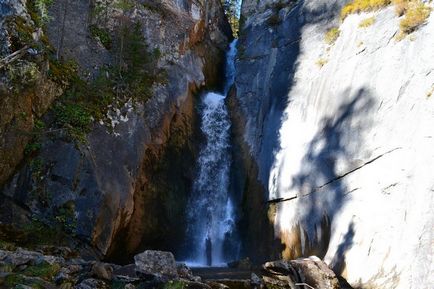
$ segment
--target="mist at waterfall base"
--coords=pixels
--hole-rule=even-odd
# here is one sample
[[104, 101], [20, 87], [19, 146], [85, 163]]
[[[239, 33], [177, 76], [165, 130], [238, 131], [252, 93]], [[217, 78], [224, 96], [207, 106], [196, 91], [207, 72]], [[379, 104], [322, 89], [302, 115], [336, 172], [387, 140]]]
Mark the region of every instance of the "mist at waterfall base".
[[228, 110], [225, 102], [226, 96], [234, 80], [235, 70], [234, 62], [236, 54], [236, 39], [231, 43], [226, 59], [225, 83], [223, 93], [207, 92], [202, 96], [200, 108], [201, 124], [201, 131], [204, 136], [204, 142], [201, 146], [201, 150], [197, 162], [197, 171], [192, 193], [188, 206], [186, 247], [188, 251], [188, 257], [185, 261], [190, 267], [221, 266], [226, 266], [228, 262], [238, 259], [240, 247], [236, 232], [234, 206], [229, 193], [230, 166], [231, 162], [230, 147], [230, 131], [231, 125]]

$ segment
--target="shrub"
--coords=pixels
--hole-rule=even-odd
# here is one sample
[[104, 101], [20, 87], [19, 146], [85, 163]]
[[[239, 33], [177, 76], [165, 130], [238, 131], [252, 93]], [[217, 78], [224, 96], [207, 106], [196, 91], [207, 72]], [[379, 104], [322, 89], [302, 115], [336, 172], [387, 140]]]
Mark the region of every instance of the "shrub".
[[59, 84], [63, 85], [67, 85], [68, 84], [77, 78], [78, 64], [72, 60], [64, 62], [58, 60], [52, 57], [49, 62], [49, 67], [48, 74], [51, 79]]
[[408, 8], [409, 0], [393, 0], [393, 4], [395, 5], [395, 11], [398, 16], [400, 16], [404, 15], [404, 14]]
[[46, 262], [43, 262], [37, 265], [33, 265], [26, 268], [23, 273], [25, 275], [34, 277], [38, 277], [48, 281], [51, 281], [54, 277], [60, 270], [60, 265], [58, 264], [54, 264], [52, 265]]
[[375, 22], [375, 17], [373, 16], [374, 17], [370, 17], [363, 20], [359, 23], [359, 27], [362, 28], [366, 28], [374, 24]]
[[112, 45], [112, 41], [110, 33], [106, 30], [98, 27], [96, 25], [92, 25], [88, 28], [90, 28], [91, 35], [95, 38], [97, 38], [106, 49], [110, 49]]
[[316, 62], [316, 63], [321, 69], [328, 61], [328, 60], [323, 58], [319, 58]]
[[433, 95], [434, 91], [434, 83], [433, 85], [429, 91], [428, 91], [426, 95], [427, 97], [428, 98], [429, 98]]
[[340, 31], [338, 27], [333, 27], [326, 32], [325, 37], [325, 42], [330, 45], [334, 44], [335, 40], [336, 41], [340, 34]]
[[346, 18], [349, 14], [358, 13], [365, 11], [372, 11], [377, 10], [390, 4], [392, 0], [353, 0], [353, 1], [344, 6], [341, 11], [341, 18], [342, 20]]
[[29, 13], [30, 14], [32, 19], [38, 27], [42, 27], [50, 20], [50, 16], [48, 14], [48, 10], [49, 6], [53, 4], [54, 0], [35, 0], [33, 1], [26, 1], [26, 3]]
[[40, 142], [34, 141], [32, 141], [26, 144], [24, 151], [24, 154], [27, 155], [33, 154], [35, 152], [39, 151], [41, 149], [42, 145]]
[[425, 23], [426, 20], [429, 16], [431, 11], [430, 7], [426, 6], [425, 4], [418, 0], [410, 3], [405, 13], [404, 19], [401, 20], [400, 25], [401, 33], [408, 34], [412, 32], [421, 25]]
[[67, 103], [65, 104], [58, 104], [54, 109], [57, 124], [66, 130], [70, 137], [71, 137], [84, 143], [86, 134], [90, 129], [90, 125], [92, 121], [92, 117], [88, 111], [82, 104], [76, 103]]

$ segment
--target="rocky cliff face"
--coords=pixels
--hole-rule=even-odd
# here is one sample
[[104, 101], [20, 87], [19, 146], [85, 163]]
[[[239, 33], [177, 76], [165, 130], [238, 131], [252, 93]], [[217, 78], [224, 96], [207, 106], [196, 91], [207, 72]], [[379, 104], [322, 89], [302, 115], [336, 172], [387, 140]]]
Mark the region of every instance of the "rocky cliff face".
[[[429, 172], [433, 171], [432, 134], [434, 109], [432, 94], [434, 81], [433, 50], [426, 48], [434, 45], [434, 22], [433, 15], [417, 30], [403, 39], [397, 39], [400, 19], [391, 6], [374, 12], [349, 15], [341, 24], [339, 14], [344, 1], [244, 1], [242, 15], [244, 23], [239, 43], [239, 56], [234, 96], [232, 100], [236, 124], [242, 135], [239, 145], [248, 164], [245, 175], [257, 175], [257, 185], [271, 202], [268, 209], [270, 221], [274, 224], [275, 235], [286, 246], [282, 253], [287, 258], [316, 254], [327, 261], [337, 274], [342, 274], [354, 287], [373, 288], [429, 288], [433, 281], [432, 229], [434, 224], [433, 209], [433, 180]], [[325, 35], [334, 25], [340, 28], [335, 43], [328, 44], [324, 41]], [[375, 20], [369, 25], [361, 25], [362, 21], [370, 17]]]
[[[184, 206], [189, 192], [195, 149], [194, 142], [196, 127], [195, 94], [201, 87], [218, 85], [224, 54], [231, 35], [220, 1], [85, 1], [57, 0], [44, 11], [32, 11], [25, 2], [8, 1], [1, 3], [2, 25], [9, 19], [12, 24], [17, 23], [17, 14], [25, 20], [26, 26], [42, 35], [46, 51], [41, 49], [41, 76], [25, 90], [13, 94], [5, 89], [1, 108], [11, 108], [10, 116], [2, 117], [1, 128], [2, 145], [0, 151], [2, 158], [0, 184], [10, 177], [3, 190], [2, 203], [23, 208], [25, 217], [32, 216], [47, 223], [74, 224], [65, 230], [92, 243], [103, 256], [120, 259], [128, 258], [141, 247], [155, 246], [173, 250], [183, 231]], [[49, 107], [62, 90], [68, 91], [39, 122], [45, 123], [35, 149], [31, 146], [28, 154], [23, 161], [24, 148], [33, 136], [10, 137], [11, 133], [34, 132], [33, 124]], [[89, 102], [93, 92], [86, 85], [83, 94], [80, 86], [84, 82], [97, 84], [95, 91], [103, 99], [108, 96], [109, 102]], [[39, 30], [32, 13], [42, 16], [42, 12], [47, 13], [47, 21]], [[2, 220], [17, 220], [16, 209], [2, 211]], [[9, 71], [23, 61], [36, 61], [27, 54], [8, 66]], [[10, 40], [15, 27], [1, 26], [3, 35]], [[2, 57], [14, 52], [14, 46], [3, 46]], [[83, 97], [79, 104], [73, 103], [78, 91]], [[19, 117], [25, 113], [29, 120], [21, 125]], [[19, 162], [23, 163], [17, 173], [13, 173]], [[116, 255], [119, 244], [123, 247], [120, 255]], [[10, 82], [11, 77], [6, 73], [2, 76]], [[137, 70], [131, 70], [137, 63], [141, 64]], [[72, 69], [76, 76], [67, 75]], [[44, 104], [41, 109], [37, 105], [40, 101]], [[144, 46], [149, 53], [143, 55]], [[73, 69], [67, 66], [73, 61]], [[99, 103], [94, 111], [94, 103]], [[1, 87], [14, 87], [10, 84]], [[151, 60], [143, 62], [148, 56]]]

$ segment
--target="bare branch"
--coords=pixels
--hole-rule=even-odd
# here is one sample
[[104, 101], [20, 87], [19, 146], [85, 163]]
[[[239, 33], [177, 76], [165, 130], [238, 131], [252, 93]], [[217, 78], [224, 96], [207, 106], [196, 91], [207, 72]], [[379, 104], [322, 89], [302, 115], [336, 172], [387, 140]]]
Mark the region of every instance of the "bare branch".
[[16, 51], [2, 59], [0, 59], [0, 68], [2, 68], [7, 65], [20, 58], [23, 56], [29, 47], [27, 45], [22, 48]]
[[306, 286], [312, 289], [317, 289], [313, 287], [306, 283], [297, 283], [294, 285], [299, 286]]

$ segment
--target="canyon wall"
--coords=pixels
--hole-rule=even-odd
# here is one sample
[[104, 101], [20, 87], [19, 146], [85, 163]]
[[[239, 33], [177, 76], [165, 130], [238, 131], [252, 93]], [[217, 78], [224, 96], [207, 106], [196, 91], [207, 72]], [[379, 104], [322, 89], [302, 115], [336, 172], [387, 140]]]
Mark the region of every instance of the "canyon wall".
[[[434, 169], [433, 137], [434, 113], [433, 99], [434, 77], [433, 47], [434, 43], [434, 13], [417, 30], [405, 37], [398, 37], [400, 19], [391, 6], [373, 12], [349, 15], [341, 22], [339, 18], [341, 7], [348, 1], [264, 1], [244, 0], [242, 10], [242, 26], [238, 49], [237, 74], [231, 101], [235, 127], [241, 132], [237, 144], [247, 165], [244, 173], [237, 173], [247, 180], [255, 176], [257, 190], [246, 194], [264, 194], [256, 197], [268, 202], [268, 219], [274, 225], [275, 237], [286, 247], [280, 252], [286, 259], [315, 254], [323, 259], [355, 288], [430, 288], [433, 283], [433, 250], [434, 202], [433, 198], [434, 180], [431, 173]], [[325, 36], [332, 27], [340, 29], [334, 42], [326, 43]], [[372, 24], [363, 26], [360, 22], [372, 16]]]
[[[34, 219], [53, 226], [59, 225], [70, 234], [93, 245], [99, 255], [124, 262], [139, 250], [150, 247], [176, 250], [184, 232], [185, 205], [190, 191], [196, 150], [197, 126], [196, 95], [202, 87], [218, 87], [226, 48], [233, 35], [219, 1], [78, 1], [58, 0], [44, 10], [33, 11], [25, 1], [6, 1], [1, 4], [2, 22], [1, 31], [6, 41], [0, 53], [4, 57], [25, 46], [13, 47], [11, 34], [20, 34], [15, 23], [24, 23], [29, 32], [40, 35], [31, 42], [32, 51], [26, 50], [23, 57], [11, 63], [2, 74], [3, 109], [8, 108], [9, 117], [1, 120], [1, 181], [3, 185], [1, 221], [29, 222]], [[33, 63], [41, 75], [27, 87], [12, 94], [13, 84], [9, 72], [22, 63]], [[85, 83], [93, 83], [96, 94], [102, 99], [90, 100], [94, 95]], [[39, 29], [36, 22], [42, 18], [46, 12], [46, 21]], [[20, 119], [25, 116], [28, 121], [21, 126]], [[38, 123], [41, 131], [35, 132], [34, 123]], [[104, 103], [105, 91], [110, 98]], [[89, 119], [90, 125], [81, 125]], [[39, 110], [39, 102], [45, 103]]]

